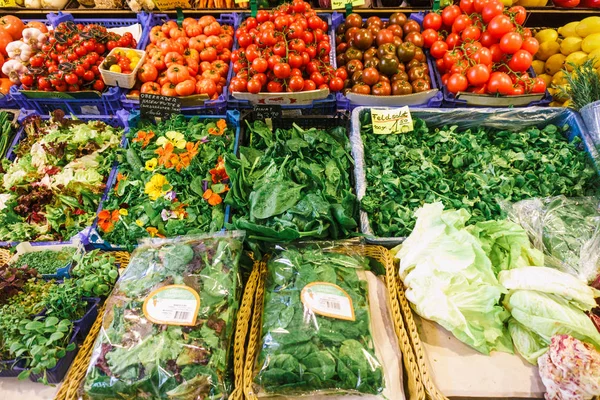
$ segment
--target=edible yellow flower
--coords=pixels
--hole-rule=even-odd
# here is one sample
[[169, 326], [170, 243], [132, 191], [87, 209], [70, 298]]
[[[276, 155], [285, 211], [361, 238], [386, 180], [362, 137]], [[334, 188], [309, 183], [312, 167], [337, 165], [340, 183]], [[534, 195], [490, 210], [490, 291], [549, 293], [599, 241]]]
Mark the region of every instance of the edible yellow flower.
[[128, 214], [128, 210], [126, 209], [121, 208], [120, 210], [119, 208], [119, 214], [122, 216], [127, 216]]
[[135, 222], [138, 226], [143, 227], [144, 224], [142, 220], [138, 219]]
[[163, 146], [168, 143], [172, 143], [174, 147], [180, 149], [184, 149], [186, 145], [186, 141], [184, 136], [182, 133], [175, 131], [168, 131], [164, 136], [157, 139], [156, 145]]
[[172, 187], [169, 183], [165, 176], [160, 174], [156, 174], [145, 184], [145, 193], [148, 194], [149, 198], [154, 201], [160, 197], [164, 195], [169, 191], [170, 191]]
[[145, 162], [145, 169], [148, 171], [153, 171], [156, 167], [158, 164], [158, 160], [155, 158], [153, 158]]

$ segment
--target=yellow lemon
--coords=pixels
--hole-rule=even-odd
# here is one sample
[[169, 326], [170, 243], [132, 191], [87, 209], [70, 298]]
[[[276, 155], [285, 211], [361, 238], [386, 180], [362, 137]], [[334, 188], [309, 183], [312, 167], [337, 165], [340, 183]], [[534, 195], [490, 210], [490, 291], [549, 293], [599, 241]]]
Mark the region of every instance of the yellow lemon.
[[559, 53], [560, 54], [555, 54], [548, 58], [545, 64], [545, 68], [544, 69], [546, 74], [553, 75], [560, 71], [564, 67], [566, 58], [564, 55]]
[[560, 49], [560, 46], [558, 42], [544, 42], [542, 43], [541, 43], [538, 51], [535, 55], [536, 58], [540, 60], [546, 61], [547, 59], [553, 55], [558, 53]]
[[565, 66], [568, 71], [572, 71], [573, 69], [574, 68], [572, 64], [576, 65], [580, 65], [582, 64], [586, 61], [588, 56], [585, 52], [581, 51], [579, 51], [572, 53], [566, 57], [565, 62]]
[[596, 16], [591, 16], [593, 17], [588, 17], [582, 20], [576, 27], [576, 32], [580, 37], [584, 38], [591, 34], [600, 32], [600, 17]]
[[591, 60], [595, 60], [594, 67], [595, 68], [600, 68], [600, 48], [596, 48], [595, 50], [591, 51], [588, 55], [588, 59]]
[[557, 86], [565, 84], [567, 83], [565, 76], [566, 75], [564, 71], [558, 71], [552, 78], [552, 85]]
[[589, 53], [598, 48], [600, 48], [600, 33], [594, 33], [585, 37], [582, 42], [581, 46], [581, 50], [587, 53]]
[[576, 28], [580, 21], [576, 21], [569, 23], [558, 29], [558, 33], [564, 37], [566, 38], [569, 37], [579, 37], [579, 36], [576, 31]]
[[563, 55], [567, 56], [572, 53], [581, 50], [582, 46], [583, 39], [582, 39], [578, 37], [568, 37], [564, 39], [563, 39], [560, 45], [560, 50]]
[[532, 63], [532, 67], [536, 75], [539, 75], [544, 73], [544, 70], [545, 62], [540, 60], [534, 60]]
[[543, 29], [536, 34], [535, 37], [540, 43], [549, 42], [556, 42], [558, 38], [558, 34], [556, 30], [552, 29]]
[[114, 72], [120, 73], [122, 70], [120, 66], [116, 64], [110, 66], [109, 71]]

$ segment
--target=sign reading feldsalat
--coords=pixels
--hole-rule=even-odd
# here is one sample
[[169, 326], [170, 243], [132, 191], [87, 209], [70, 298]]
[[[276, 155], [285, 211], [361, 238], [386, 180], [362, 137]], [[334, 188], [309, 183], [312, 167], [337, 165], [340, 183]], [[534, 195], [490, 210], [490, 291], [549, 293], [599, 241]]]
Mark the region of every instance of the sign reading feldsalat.
[[140, 93], [140, 112], [142, 117], [153, 118], [151, 117], [168, 118], [174, 114], [179, 114], [181, 111], [181, 102], [179, 98], [175, 97], [144, 93]]
[[[350, 3], [350, 1], [342, 0], [331, 0], [331, 8], [334, 9], [344, 9], [347, 3]], [[365, 4], [365, 0], [352, 0], [351, 2], [353, 7], [357, 7], [362, 6]]]
[[373, 130], [373, 134], [393, 134], [406, 133], [413, 130], [413, 121], [408, 106], [395, 109], [388, 109], [384, 110], [376, 109], [371, 109], [371, 115]]

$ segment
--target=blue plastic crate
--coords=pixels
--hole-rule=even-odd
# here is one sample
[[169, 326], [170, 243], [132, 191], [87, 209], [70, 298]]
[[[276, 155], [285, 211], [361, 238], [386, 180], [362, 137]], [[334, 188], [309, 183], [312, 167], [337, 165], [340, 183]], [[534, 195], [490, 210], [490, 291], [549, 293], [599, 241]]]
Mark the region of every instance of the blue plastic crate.
[[[294, 104], [281, 104], [282, 110], [288, 110], [297, 109], [301, 110], [302, 114], [329, 114], [335, 112], [337, 108], [336, 93], [331, 93], [324, 99], [315, 100], [309, 104], [298, 105]], [[327, 21], [329, 28], [329, 35], [331, 47], [330, 58], [330, 64], [336, 69], [335, 48], [335, 41], [334, 18], [337, 13], [329, 14], [317, 13], [318, 16]], [[227, 98], [227, 109], [242, 110], [252, 109], [253, 105], [247, 100], [236, 99], [228, 91]], [[229, 83], [234, 76], [232, 64], [231, 64], [227, 79]], [[251, 15], [248, 13], [240, 13], [240, 20], [242, 21]], [[240, 47], [236, 39], [233, 46], [234, 50]]]
[[12, 360], [0, 361], [0, 377], [17, 377], [24, 369], [24, 360], [18, 360], [14, 359]]
[[[600, 177], [600, 155], [589, 136], [579, 113], [568, 108], [534, 107], [524, 108], [471, 108], [441, 109], [419, 108], [411, 109], [412, 117], [424, 120], [430, 129], [439, 128], [445, 125], [458, 125], [460, 129], [476, 128], [480, 126], [498, 129], [519, 129], [534, 126], [543, 127], [551, 123], [560, 127], [566, 125], [570, 128], [565, 134], [570, 142], [577, 136], [582, 140], [581, 151], [585, 151], [588, 155], [591, 163]], [[360, 116], [371, 111], [371, 107], [359, 107], [352, 112], [351, 129], [352, 154], [355, 159], [356, 192], [359, 200], [364, 196], [367, 185], [365, 174], [365, 161], [358, 156], [364, 155], [363, 142], [361, 136]], [[361, 209], [360, 214], [361, 231], [366, 237], [366, 243], [380, 245], [390, 248], [396, 246], [404, 241], [405, 237], [375, 237], [372, 232], [367, 214]], [[381, 110], [386, 108], [376, 107]]]
[[[366, 104], [351, 103], [349, 99], [342, 93], [336, 93], [337, 107], [340, 110], [344, 110], [351, 111], [357, 107], [366, 106]], [[426, 103], [417, 105], [410, 105], [410, 107], [422, 107], [437, 108], [442, 106], [443, 95], [440, 91], [430, 98]], [[434, 64], [432, 59], [429, 54], [426, 53], [426, 60], [429, 67], [429, 74], [431, 82], [431, 89], [438, 89], [439, 87], [435, 78], [433, 70]], [[344, 22], [344, 15], [336, 12], [333, 12], [333, 29], [334, 33], [338, 26]], [[411, 14], [409, 18], [418, 22], [421, 23], [422, 19], [422, 12], [420, 13]], [[337, 46], [333, 46], [332, 51], [334, 51], [334, 59], [337, 57]], [[382, 18], [382, 21], [387, 22], [389, 18]], [[399, 101], [398, 106], [402, 106], [407, 104], [400, 103]], [[367, 18], [363, 18], [363, 22], [366, 22]]]
[[[125, 128], [127, 123], [128, 112], [121, 110], [114, 115], [66, 115], [65, 118], [76, 118], [83, 121], [98, 120], [115, 127]], [[20, 114], [18, 118], [18, 122], [21, 127], [15, 136], [7, 153], [6, 158], [11, 161], [14, 161], [15, 157], [14, 151], [15, 147], [24, 137], [24, 130], [22, 126], [23, 121], [27, 118], [38, 114], [42, 120], [46, 120], [50, 119], [50, 115], [44, 115], [32, 110], [21, 110]], [[86, 249], [90, 248], [88, 241], [88, 237], [90, 236], [90, 232], [94, 230], [96, 222], [95, 220], [94, 225], [86, 228], [68, 240], [64, 241], [47, 241], [31, 242], [32, 246], [56, 245], [63, 244], [71, 244], [77, 241], [84, 245]], [[116, 161], [107, 179], [107, 185], [101, 198], [100, 203], [105, 200], [109, 192], [109, 187], [108, 183], [116, 177], [117, 164]], [[0, 248], [4, 248], [16, 246], [19, 242], [0, 241]], [[125, 132], [121, 143], [122, 147], [125, 142]]]
[[[223, 88], [223, 92], [216, 100], [208, 100], [202, 105], [187, 106], [182, 104], [181, 108], [181, 113], [186, 114], [219, 115], [225, 114], [227, 107], [227, 95], [228, 85]], [[152, 14], [147, 21], [147, 34], [143, 41], [140, 42], [141, 49], [145, 49], [151, 39], [149, 33], [153, 26], [161, 25], [171, 19], [165, 14]], [[226, 13], [219, 16], [217, 20], [220, 24], [224, 24], [232, 26], [236, 30], [239, 24], [240, 18], [238, 13]], [[139, 110], [139, 100], [126, 98], [127, 92], [125, 89], [120, 95], [120, 101], [124, 109], [129, 110]]]
[[[228, 110], [225, 115], [186, 115], [186, 118], [198, 117], [202, 119], [226, 119], [227, 123], [235, 127], [234, 148], [234, 154], [238, 153], [240, 138], [240, 113], [236, 110]], [[107, 251], [127, 251], [127, 248], [119, 245], [109, 243], [103, 240], [97, 229], [97, 216], [92, 227], [86, 240], [92, 248]], [[114, 169], [113, 173], [107, 182], [107, 189], [99, 206], [97, 211], [97, 215], [103, 210], [103, 205], [106, 200], [116, 181], [118, 169]], [[132, 111], [129, 117], [125, 130], [126, 135], [131, 126], [135, 126], [139, 122], [140, 116], [139, 111]], [[230, 216], [230, 206], [226, 205], [225, 210], [224, 223], [228, 223]]]
[[[100, 97], [84, 98], [64, 98], [69, 93], [51, 92], [46, 93], [52, 98], [29, 98], [14, 85], [10, 92], [10, 96], [15, 103], [17, 108], [21, 108], [29, 110], [35, 110], [41, 114], [45, 114], [58, 109], [62, 109], [65, 113], [81, 115], [89, 114], [106, 115], [113, 115], [123, 107], [120, 102], [122, 89], [115, 87], [107, 87], [106, 91], [102, 93]], [[139, 23], [142, 27], [141, 37], [137, 47], [140, 48], [144, 41], [149, 35], [148, 20], [151, 17], [146, 13], [141, 13], [137, 14], [137, 18], [104, 19], [82, 18], [75, 18], [72, 14], [59, 12], [57, 14], [51, 13], [47, 14], [47, 22], [56, 27], [62, 22], [71, 21], [75, 23], [90, 24], [94, 23], [102, 25], [108, 28], [123, 27]]]
[[90, 330], [98, 315], [98, 310], [100, 302], [100, 298], [83, 298], [86, 300], [87, 304], [86, 312], [83, 317], [77, 320], [72, 321], [74, 325], [78, 331], [78, 340], [83, 342]]

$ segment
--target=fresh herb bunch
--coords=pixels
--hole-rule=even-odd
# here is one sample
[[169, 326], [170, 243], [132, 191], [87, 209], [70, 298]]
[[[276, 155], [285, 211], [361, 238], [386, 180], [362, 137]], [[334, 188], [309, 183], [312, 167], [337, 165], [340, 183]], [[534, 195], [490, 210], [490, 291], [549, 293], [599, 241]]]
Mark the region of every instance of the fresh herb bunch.
[[66, 319], [72, 321], [80, 319], [85, 313], [87, 306], [87, 301], [82, 299], [82, 292], [76, 281], [78, 280], [70, 279], [65, 279], [62, 284], [53, 285], [44, 300], [47, 316], [53, 316], [62, 319]]
[[5, 111], [1, 111], [0, 114], [0, 159], [3, 159], [7, 152], [11, 143], [12, 143], [15, 132], [15, 129], [13, 129], [13, 122], [14, 114]]
[[24, 136], [15, 151], [17, 158], [14, 162], [3, 160], [4, 173], [0, 175], [1, 188], [0, 201], [0, 240], [17, 241], [66, 240], [93, 223], [96, 211], [115, 157], [115, 151], [120, 143], [122, 131], [99, 121], [90, 121], [86, 123], [75, 119], [64, 119], [62, 113], [55, 113], [50, 120], [44, 121], [38, 116], [27, 119], [24, 123]]
[[115, 258], [107, 254], [102, 254], [97, 250], [80, 254], [75, 256], [75, 266], [71, 272], [72, 277], [76, 280], [82, 295], [86, 297], [92, 297], [96, 296], [105, 297], [110, 293], [118, 277], [118, 270], [115, 262]]
[[[85, 395], [92, 399], [103, 399], [107, 397], [123, 399], [148, 398], [199, 398], [208, 400], [225, 399], [231, 388], [229, 354], [236, 312], [239, 304], [240, 285], [238, 265], [242, 249], [243, 234], [235, 232], [213, 236], [190, 236], [156, 242], [143, 243], [133, 252], [128, 266], [116, 286], [112, 296], [117, 300], [104, 317], [110, 324], [97, 339], [90, 366], [84, 382]], [[170, 285], [186, 285], [200, 295], [200, 305], [195, 326], [163, 325], [149, 322], [142, 309], [144, 301], [151, 292]]]
[[[369, 260], [363, 257], [345, 255], [332, 252], [326, 252], [318, 248], [310, 247], [302, 249], [289, 248], [268, 261], [262, 328], [262, 348], [257, 361], [257, 372], [254, 382], [262, 387], [267, 393], [283, 395], [300, 395], [322, 390], [327, 392], [352, 391], [367, 394], [379, 394], [384, 387], [383, 370], [374, 353], [374, 347], [370, 328], [367, 283], [359, 278], [358, 271], [369, 269]], [[314, 282], [332, 283], [340, 287], [351, 297], [356, 321], [325, 317], [314, 313], [305, 307], [301, 300], [301, 293], [305, 286]]]
[[16, 267], [27, 266], [35, 269], [40, 274], [55, 274], [58, 269], [66, 267], [71, 261], [76, 249], [67, 247], [59, 251], [51, 250], [44, 250], [36, 252], [32, 252], [21, 255], [13, 265]]
[[353, 193], [349, 172], [352, 166], [346, 129], [340, 126], [326, 131], [314, 128], [305, 130], [294, 124], [293, 129], [277, 129], [273, 132], [261, 121], [255, 121], [253, 125], [248, 124], [251, 138], [249, 147], [240, 147], [240, 159], [232, 155], [226, 157], [226, 170], [233, 183], [225, 201], [235, 209], [231, 227], [248, 231], [250, 239], [269, 241], [289, 241], [302, 238], [345, 238], [350, 236], [356, 227], [357, 207], [356, 197]]
[[141, 237], [168, 237], [218, 231], [224, 226], [224, 207], [222, 199], [229, 188], [222, 159], [223, 155], [234, 152], [235, 130], [228, 126], [225, 120], [201, 119], [197, 117], [189, 119], [177, 114], [169, 120], [154, 124], [143, 123], [136, 129], [132, 129], [128, 135], [129, 144], [127, 150], [122, 152], [116, 182], [98, 217], [98, 223], [103, 239], [113, 244], [133, 247]]
[[365, 171], [367, 184], [365, 197], [361, 201], [361, 208], [367, 212], [372, 230], [376, 236], [387, 237], [408, 236], [412, 230], [415, 222], [414, 211], [423, 204], [441, 201], [446, 208], [466, 209], [472, 214], [468, 224], [505, 217], [497, 200], [518, 201], [527, 198], [552, 196], [562, 194], [568, 197], [577, 197], [597, 193], [599, 180], [584, 151], [580, 150], [581, 139], [577, 137], [569, 144], [565, 134], [565, 129], [551, 124], [541, 129], [533, 127], [513, 131], [482, 128], [462, 130], [457, 126], [430, 129], [423, 120], [415, 119], [413, 131], [404, 134], [378, 135], [373, 134], [369, 113], [364, 113], [361, 120], [361, 135], [364, 143]]
[[59, 360], [65, 356], [67, 352], [76, 349], [76, 343], [69, 343], [73, 326], [69, 320], [60, 320], [55, 317], [48, 317], [42, 320], [43, 317], [37, 317], [33, 320], [29, 320], [25, 319], [20, 322], [19, 329], [21, 340], [14, 342], [10, 347], [10, 351], [18, 358], [24, 359], [28, 368], [20, 373], [18, 379], [26, 379], [32, 374], [43, 374], [40, 381], [48, 385], [47, 374], [47, 370], [54, 368]]
[[568, 97], [571, 101], [571, 107], [579, 111], [582, 108], [589, 104], [600, 100], [600, 76], [595, 66], [600, 60], [592, 59], [594, 60], [586, 60], [582, 65], [571, 63], [572, 71], [565, 70], [565, 78], [568, 85], [559, 86], [560, 93], [564, 96]]

